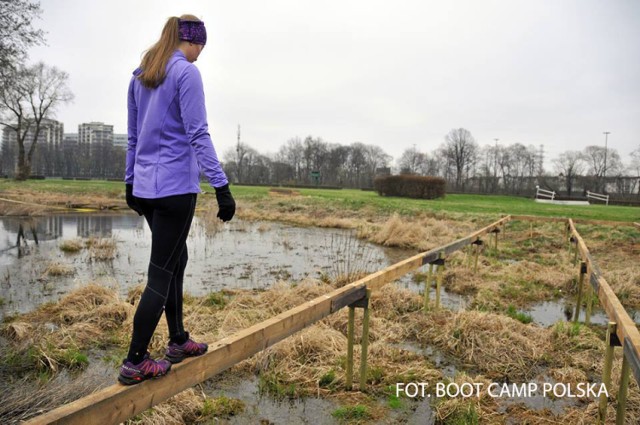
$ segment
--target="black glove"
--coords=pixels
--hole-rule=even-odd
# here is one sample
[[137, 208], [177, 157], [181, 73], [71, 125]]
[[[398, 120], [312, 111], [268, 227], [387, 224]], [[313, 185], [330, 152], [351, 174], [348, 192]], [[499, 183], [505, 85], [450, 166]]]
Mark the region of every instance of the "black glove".
[[235, 202], [233, 198], [228, 184], [218, 188], [214, 188], [216, 192], [216, 196], [219, 208], [217, 215], [224, 223], [231, 220], [235, 213]]
[[131, 184], [126, 184], [126, 202], [129, 207], [141, 216], [142, 215], [142, 211], [137, 202], [136, 198], [133, 194], [133, 185]]

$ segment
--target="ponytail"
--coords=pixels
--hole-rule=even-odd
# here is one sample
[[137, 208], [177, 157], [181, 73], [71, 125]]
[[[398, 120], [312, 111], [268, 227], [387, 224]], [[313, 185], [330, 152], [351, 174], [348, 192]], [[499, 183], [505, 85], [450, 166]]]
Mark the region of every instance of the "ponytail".
[[178, 47], [180, 43], [179, 32], [179, 19], [193, 20], [198, 21], [199, 19], [192, 15], [184, 15], [179, 18], [174, 16], [168, 19], [162, 31], [160, 39], [148, 50], [144, 54], [140, 66], [142, 73], [138, 76], [143, 86], [152, 89], [158, 87], [163, 81], [166, 75], [166, 66], [173, 53]]

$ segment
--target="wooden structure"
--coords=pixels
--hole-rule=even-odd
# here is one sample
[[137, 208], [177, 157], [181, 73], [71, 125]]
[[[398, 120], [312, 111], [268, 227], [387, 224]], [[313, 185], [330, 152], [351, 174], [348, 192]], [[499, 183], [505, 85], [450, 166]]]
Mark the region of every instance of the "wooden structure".
[[[174, 366], [167, 376], [158, 380], [151, 380], [129, 387], [114, 385], [32, 419], [26, 424], [76, 424], [95, 423], [97, 419], [101, 424], [117, 424], [225, 370], [256, 353], [309, 326], [315, 322], [348, 306], [349, 311], [346, 384], [351, 388], [353, 369], [353, 341], [355, 308], [362, 308], [364, 312], [360, 378], [360, 390], [364, 389], [366, 375], [369, 311], [368, 300], [372, 292], [414, 270], [428, 264], [430, 273], [425, 286], [425, 309], [428, 308], [432, 269], [436, 266], [440, 274], [448, 255], [466, 247], [475, 248], [475, 270], [477, 266], [479, 250], [483, 245], [482, 236], [495, 235], [495, 250], [498, 245], [498, 235], [505, 224], [512, 220], [544, 221], [566, 223], [566, 229], [581, 258], [581, 278], [586, 276], [612, 322], [608, 339], [619, 341], [624, 351], [623, 371], [631, 369], [637, 381], [640, 382], [640, 335], [635, 325], [624, 309], [604, 278], [575, 227], [574, 221], [566, 218], [521, 216], [505, 216], [499, 220], [467, 236], [450, 243], [416, 255], [273, 317], [211, 344], [208, 353], [200, 357], [192, 358]], [[590, 222], [596, 224], [630, 225], [629, 223], [607, 222]], [[438, 278], [436, 289], [436, 308], [438, 306], [440, 281]], [[619, 404], [618, 416], [624, 420], [624, 403], [621, 409]], [[623, 379], [624, 389], [620, 394], [626, 394], [626, 383]]]
[[587, 199], [592, 199], [605, 202], [608, 207], [609, 198], [609, 195], [600, 194], [588, 191], [587, 190], [586, 195]]
[[[466, 237], [439, 248], [422, 253], [372, 274], [323, 296], [317, 298], [211, 344], [206, 355], [186, 360], [174, 366], [167, 376], [157, 380], [150, 380], [128, 387], [117, 384], [65, 405], [30, 420], [26, 424], [80, 424], [95, 423], [97, 417], [101, 424], [117, 424], [225, 370], [256, 353], [305, 328], [319, 320], [347, 306], [354, 308], [366, 302], [369, 293], [419, 267], [437, 260], [442, 252], [449, 254], [466, 246], [507, 222], [511, 217], [505, 217]], [[360, 387], [363, 388], [366, 374], [366, 338], [363, 338], [363, 355], [361, 363]], [[363, 335], [366, 335], [368, 320], [364, 320]], [[353, 313], [350, 309], [350, 327], [352, 327]], [[369, 315], [366, 306], [364, 315]], [[347, 378], [350, 383], [351, 377], [348, 373]]]
[[544, 198], [548, 198], [553, 201], [556, 195], [555, 191], [551, 191], [543, 189], [541, 189], [537, 184], [536, 187], [536, 194], [535, 198], [537, 199]]

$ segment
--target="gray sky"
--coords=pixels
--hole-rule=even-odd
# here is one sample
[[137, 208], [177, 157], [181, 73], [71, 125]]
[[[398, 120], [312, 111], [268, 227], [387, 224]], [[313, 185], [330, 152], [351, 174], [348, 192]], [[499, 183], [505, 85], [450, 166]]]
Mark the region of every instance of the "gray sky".
[[167, 17], [192, 12], [206, 23], [209, 42], [196, 63], [203, 75], [211, 135], [219, 155], [235, 144], [238, 123], [242, 126], [242, 140], [263, 153], [274, 152], [291, 137], [318, 136], [329, 142], [347, 144], [357, 141], [380, 146], [397, 160], [403, 150], [415, 144], [420, 151], [430, 151], [440, 145], [449, 129], [463, 127], [469, 130], [481, 145], [499, 143], [544, 144], [546, 161], [566, 150], [580, 150], [591, 144], [604, 145], [603, 131], [610, 131], [609, 147], [618, 150], [626, 164], [629, 153], [640, 146], [640, 0], [542, 0], [340, 1], [272, 0], [268, 1], [42, 0], [43, 16], [36, 24], [47, 32], [48, 46], [31, 49], [30, 60], [42, 60], [68, 72], [75, 102], [60, 108], [56, 117], [64, 123], [66, 132], [76, 132], [79, 122], [100, 121], [113, 124], [116, 133], [126, 133], [126, 94], [131, 72], [139, 63], [142, 52], [157, 40]]

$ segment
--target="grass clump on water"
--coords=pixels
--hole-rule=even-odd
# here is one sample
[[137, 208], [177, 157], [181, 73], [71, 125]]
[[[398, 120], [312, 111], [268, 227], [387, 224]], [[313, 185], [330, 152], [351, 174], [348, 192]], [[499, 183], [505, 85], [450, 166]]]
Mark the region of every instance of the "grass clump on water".
[[82, 250], [84, 246], [84, 242], [80, 239], [69, 239], [71, 240], [66, 240], [62, 241], [59, 245], [60, 250], [66, 253], [76, 253]]
[[344, 406], [337, 409], [332, 412], [332, 416], [337, 419], [341, 423], [351, 423], [368, 420], [374, 418], [370, 412], [368, 407], [363, 405], [356, 405], [354, 406]]

